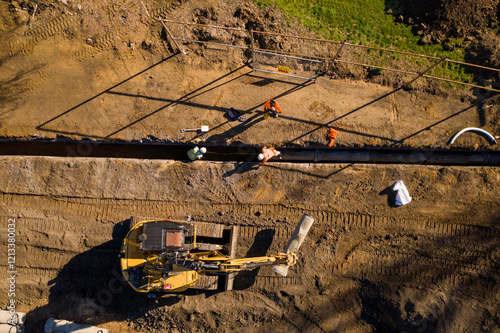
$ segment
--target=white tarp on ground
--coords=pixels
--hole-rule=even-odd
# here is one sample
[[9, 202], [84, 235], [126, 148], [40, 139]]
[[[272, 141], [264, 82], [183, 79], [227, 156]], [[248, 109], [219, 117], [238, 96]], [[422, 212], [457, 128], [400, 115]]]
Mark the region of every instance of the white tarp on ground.
[[394, 183], [393, 190], [397, 192], [395, 205], [398, 206], [404, 205], [410, 202], [411, 202], [412, 198], [411, 198], [407, 189], [402, 180], [398, 180], [395, 184]]

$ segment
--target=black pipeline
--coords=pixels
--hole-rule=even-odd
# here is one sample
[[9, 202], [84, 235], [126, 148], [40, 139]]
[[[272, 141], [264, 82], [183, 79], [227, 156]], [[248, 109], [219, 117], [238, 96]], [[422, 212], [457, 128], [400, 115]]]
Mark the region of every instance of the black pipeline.
[[327, 163], [350, 163], [383, 164], [408, 164], [431, 165], [451, 165], [474, 166], [500, 166], [500, 152], [492, 151], [475, 151], [453, 150], [417, 149], [404, 149], [398, 148], [384, 149], [378, 148], [350, 149], [340, 148], [338, 149], [318, 149], [304, 150], [300, 149], [288, 150], [281, 150], [283, 155], [282, 161], [304, 162]]
[[[401, 164], [434, 165], [481, 166], [500, 166], [500, 151], [483, 151], [456, 149], [420, 149], [398, 148], [335, 148], [319, 149], [298, 147], [292, 148], [275, 147], [282, 152], [281, 158], [274, 158], [269, 162], [310, 163], [351, 163], [374, 164]], [[112, 142], [84, 141], [8, 140], [0, 140], [0, 155], [29, 156], [85, 157], [104, 158], [158, 159], [187, 160], [187, 152], [195, 145], [183, 144], [173, 144], [153, 142]], [[261, 147], [251, 146], [227, 146], [205, 145], [200, 144], [199, 146], [206, 146], [208, 151], [203, 160], [218, 161], [249, 162], [257, 162], [257, 156], [260, 152]]]

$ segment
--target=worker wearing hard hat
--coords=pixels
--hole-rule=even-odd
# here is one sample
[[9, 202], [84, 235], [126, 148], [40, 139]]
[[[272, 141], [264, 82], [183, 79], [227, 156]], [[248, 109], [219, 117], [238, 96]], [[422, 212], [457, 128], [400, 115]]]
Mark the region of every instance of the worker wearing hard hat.
[[271, 158], [277, 156], [281, 155], [280, 151], [275, 150], [277, 149], [271, 147], [267, 148], [265, 145], [262, 149], [262, 151], [258, 156], [258, 160], [261, 161], [259, 168], [266, 162]]
[[276, 119], [278, 117], [278, 113], [282, 113], [282, 110], [280, 106], [275, 100], [271, 99], [265, 103], [264, 106], [264, 116], [267, 120], [272, 114]]
[[203, 158], [203, 157], [207, 151], [207, 150], [205, 147], [199, 148], [196, 146], [188, 151], [187, 154], [190, 159], [190, 160], [194, 161]]

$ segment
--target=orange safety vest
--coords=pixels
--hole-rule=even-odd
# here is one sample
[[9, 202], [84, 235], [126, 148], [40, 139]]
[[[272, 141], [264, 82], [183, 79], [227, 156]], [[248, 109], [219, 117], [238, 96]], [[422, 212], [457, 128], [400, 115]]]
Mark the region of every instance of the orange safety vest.
[[264, 163], [271, 158], [279, 155], [279, 152], [275, 149], [271, 147], [269, 148], [264, 147], [262, 150], [262, 154], [264, 155], [263, 163]]
[[337, 131], [333, 128], [330, 128], [327, 134], [327, 136], [329, 139], [328, 147], [332, 147], [335, 139], [337, 135]]
[[282, 110], [279, 104], [275, 101], [276, 104], [275, 105], [274, 110], [271, 106], [271, 102], [272, 100], [273, 99], [269, 100], [264, 104], [264, 112], [269, 109], [277, 112], [282, 113]]

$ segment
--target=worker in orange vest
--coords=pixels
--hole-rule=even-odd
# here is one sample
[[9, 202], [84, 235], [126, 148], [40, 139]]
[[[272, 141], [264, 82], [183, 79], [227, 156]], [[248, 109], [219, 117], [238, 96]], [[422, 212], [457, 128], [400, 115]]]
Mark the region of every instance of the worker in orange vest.
[[266, 162], [271, 158], [277, 156], [281, 155], [280, 151], [275, 150], [277, 149], [271, 147], [267, 148], [265, 145], [262, 149], [262, 151], [258, 156], [258, 160], [261, 161], [259, 168]]
[[276, 119], [278, 117], [278, 113], [282, 113], [282, 110], [280, 106], [275, 100], [271, 99], [265, 103], [264, 106], [264, 116], [267, 120], [272, 114]]
[[334, 141], [337, 135], [337, 131], [333, 128], [330, 128], [328, 132], [327, 131], [327, 136], [329, 140], [328, 147], [332, 147], [334, 143]]

